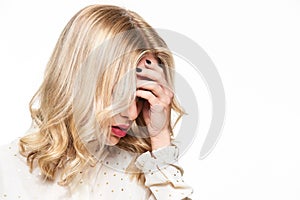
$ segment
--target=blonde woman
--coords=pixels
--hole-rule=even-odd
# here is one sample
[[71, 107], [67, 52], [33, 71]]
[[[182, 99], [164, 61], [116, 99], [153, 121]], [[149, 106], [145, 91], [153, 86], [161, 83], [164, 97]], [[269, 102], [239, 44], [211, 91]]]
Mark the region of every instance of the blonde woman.
[[177, 165], [178, 149], [173, 143], [172, 136], [171, 110], [177, 113], [178, 118], [182, 117], [183, 111], [174, 98], [173, 85], [173, 58], [165, 43], [152, 27], [134, 12], [116, 6], [104, 5], [93, 5], [80, 10], [68, 23], [61, 34], [46, 69], [43, 83], [30, 102], [30, 108], [33, 125], [26, 135], [8, 146], [2, 147], [0, 151], [0, 199], [123, 199], [134, 199], [138, 200], [151, 199], [163, 200], [168, 199], [187, 199], [193, 190], [182, 180], [183, 170]]

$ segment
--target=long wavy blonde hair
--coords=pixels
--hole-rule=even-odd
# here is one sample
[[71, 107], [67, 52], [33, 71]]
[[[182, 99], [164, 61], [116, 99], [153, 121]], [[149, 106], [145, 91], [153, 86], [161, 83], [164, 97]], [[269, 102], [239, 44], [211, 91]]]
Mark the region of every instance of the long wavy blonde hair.
[[[78, 175], [88, 167], [93, 167], [106, 149], [106, 142], [111, 132], [110, 126], [113, 116], [128, 108], [135, 98], [134, 93], [136, 89], [136, 80], [135, 69], [140, 59], [147, 53], [152, 53], [163, 66], [167, 81], [173, 88], [173, 57], [166, 44], [153, 28], [148, 24], [136, 13], [116, 6], [106, 5], [91, 5], [79, 11], [67, 24], [60, 36], [47, 66], [42, 84], [30, 102], [30, 110], [33, 123], [36, 129], [20, 139], [20, 153], [27, 158], [27, 162], [31, 171], [38, 166], [47, 180], [56, 180], [59, 173], [59, 184], [68, 185]], [[143, 137], [137, 137], [130, 134], [120, 140], [118, 146], [123, 149], [140, 154], [151, 149], [151, 144], [149, 138]], [[171, 108], [178, 113], [178, 120], [184, 112], [174, 98]], [[143, 116], [138, 116], [135, 123], [136, 127], [144, 125]], [[131, 130], [139, 131], [139, 128], [133, 128]], [[118, 98], [113, 98], [116, 93]]]

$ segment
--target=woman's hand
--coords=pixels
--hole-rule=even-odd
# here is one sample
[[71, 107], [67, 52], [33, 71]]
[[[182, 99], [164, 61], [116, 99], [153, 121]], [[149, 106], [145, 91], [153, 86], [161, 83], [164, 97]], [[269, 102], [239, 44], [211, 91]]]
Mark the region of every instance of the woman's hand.
[[151, 141], [153, 151], [154, 150], [166, 146], [170, 145], [170, 129], [169, 131], [170, 121], [171, 103], [174, 95], [167, 82], [165, 76], [163, 69], [158, 64], [156, 59], [151, 55], [147, 55], [141, 60], [137, 69], [137, 87], [136, 96], [146, 100], [143, 105], [142, 111], [144, 119], [146, 123]]

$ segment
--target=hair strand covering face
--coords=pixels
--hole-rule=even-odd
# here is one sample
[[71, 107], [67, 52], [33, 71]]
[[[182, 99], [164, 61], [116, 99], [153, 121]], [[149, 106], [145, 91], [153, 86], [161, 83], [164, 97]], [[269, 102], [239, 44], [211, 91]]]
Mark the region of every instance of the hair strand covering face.
[[[59, 174], [59, 184], [67, 185], [80, 175], [82, 171], [88, 167], [93, 167], [105, 152], [107, 139], [110, 135], [112, 120], [113, 116], [128, 108], [135, 99], [134, 94], [136, 87], [135, 67], [144, 54], [151, 52], [161, 62], [168, 82], [173, 88], [173, 58], [165, 43], [158, 35], [140, 16], [135, 13], [116, 6], [104, 5], [91, 5], [78, 12], [67, 24], [60, 36], [47, 66], [43, 83], [30, 102], [30, 109], [33, 125], [36, 129], [20, 139], [20, 153], [26, 157], [31, 171], [38, 166], [47, 180], [56, 180]], [[150, 138], [133, 136], [138, 131], [145, 132], [143, 117], [139, 115], [130, 131], [134, 134], [129, 134], [120, 140], [117, 147], [139, 154], [151, 150]], [[178, 120], [184, 113], [174, 97], [171, 107], [178, 114]]]

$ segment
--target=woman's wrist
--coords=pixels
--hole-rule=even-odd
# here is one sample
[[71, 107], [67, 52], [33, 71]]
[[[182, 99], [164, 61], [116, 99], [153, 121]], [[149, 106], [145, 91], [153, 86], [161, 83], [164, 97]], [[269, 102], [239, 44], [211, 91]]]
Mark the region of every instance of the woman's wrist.
[[155, 150], [163, 147], [168, 146], [171, 144], [171, 140], [170, 131], [168, 130], [164, 130], [162, 131], [158, 134], [154, 136], [150, 137], [151, 142], [152, 150]]

